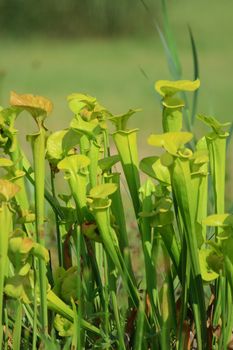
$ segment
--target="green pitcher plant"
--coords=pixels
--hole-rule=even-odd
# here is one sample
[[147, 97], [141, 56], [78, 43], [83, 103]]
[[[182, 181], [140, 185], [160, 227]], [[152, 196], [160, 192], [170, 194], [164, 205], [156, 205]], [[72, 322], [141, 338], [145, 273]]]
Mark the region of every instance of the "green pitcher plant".
[[194, 91], [199, 88], [200, 84], [199, 78], [194, 81], [182, 80], [176, 81], [172, 81], [160, 80], [155, 83], [155, 89], [162, 97], [163, 115], [162, 119], [163, 127], [164, 132], [172, 132], [181, 131], [183, 124], [183, 115], [182, 111], [185, 104], [184, 100], [181, 98], [174, 95], [180, 92], [190, 92]]
[[[107, 109], [95, 97], [82, 93], [73, 93], [66, 98], [72, 119], [63, 130], [47, 130], [46, 121], [52, 111], [52, 102], [45, 97], [11, 92], [9, 107], [0, 109], [0, 348], [5, 349], [99, 349], [139, 350], [228, 349], [232, 341], [233, 319], [233, 262], [232, 258], [233, 240], [233, 213], [227, 211], [229, 204], [226, 200], [226, 158], [229, 123], [219, 122], [215, 117], [197, 113], [198, 123], [205, 123], [211, 130], [206, 135], [200, 130], [198, 139], [187, 118], [187, 94], [196, 94], [201, 82], [197, 79], [172, 81], [162, 80], [155, 83], [155, 90], [161, 96], [163, 133], [154, 129], [147, 140], [152, 152], [141, 160], [137, 144], [140, 129], [128, 128], [128, 120], [140, 109], [130, 109], [125, 113], [117, 115]], [[27, 136], [28, 147], [23, 146], [20, 140], [20, 125], [17, 118], [27, 118], [28, 114], [33, 118], [38, 131]]]

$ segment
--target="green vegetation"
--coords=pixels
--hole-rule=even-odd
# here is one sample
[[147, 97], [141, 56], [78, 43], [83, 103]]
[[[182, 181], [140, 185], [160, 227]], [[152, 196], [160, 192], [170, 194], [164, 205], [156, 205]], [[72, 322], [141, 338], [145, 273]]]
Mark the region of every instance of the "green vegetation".
[[[217, 103], [211, 104], [208, 99], [209, 91], [200, 84], [200, 61], [211, 62], [210, 52], [202, 44], [202, 26], [195, 36], [190, 28], [186, 29], [187, 41], [176, 43], [171, 25], [180, 8], [173, 7], [170, 21], [166, 0], [161, 0], [160, 22], [156, 21], [156, 28], [165, 52], [170, 75], [166, 71], [166, 63], [156, 40], [143, 38], [91, 41], [43, 41], [42, 37], [29, 42], [3, 39], [2, 68], [0, 72], [0, 91], [3, 104], [8, 100], [7, 90], [28, 90], [35, 94], [10, 93], [10, 102], [6, 108], [0, 107], [0, 345], [1, 349], [117, 349], [121, 350], [176, 349], [230, 349], [232, 345], [233, 316], [233, 225], [232, 198], [229, 185], [232, 180], [226, 165], [231, 149], [232, 124], [225, 121], [224, 115], [231, 114], [231, 79], [224, 80], [228, 65], [213, 73], [213, 65], [207, 66], [201, 75], [204, 81], [211, 81]], [[125, 7], [104, 2], [104, 10], [115, 8], [114, 18], [120, 21], [124, 34]], [[68, 3], [61, 1], [58, 8], [54, 7], [53, 26], [60, 12], [69, 18]], [[79, 6], [93, 10], [100, 6], [100, 1], [94, 0], [87, 4], [73, 3], [73, 9]], [[232, 58], [227, 49], [217, 55], [223, 63]], [[149, 2], [144, 2], [145, 14], [153, 20]], [[113, 20], [108, 34], [113, 35], [119, 23]], [[19, 13], [15, 12], [12, 28], [5, 28], [9, 33], [14, 30]], [[65, 102], [66, 91], [78, 90], [84, 93], [71, 93]], [[54, 106], [50, 99], [37, 95], [40, 90], [52, 98]], [[106, 29], [107, 22], [102, 21], [101, 36]], [[136, 7], [130, 17], [135, 25]], [[34, 15], [29, 6], [24, 16]], [[199, 17], [206, 19], [204, 5]], [[41, 11], [49, 5], [41, 1]], [[193, 11], [201, 4], [197, 1]], [[195, 40], [199, 35], [198, 49]], [[23, 34], [26, 24], [18, 34]], [[182, 80], [187, 75], [191, 80]]]
[[[0, 111], [2, 156], [1, 160], [2, 174], [0, 182], [1, 206], [0, 216], [1, 260], [0, 268], [1, 284], [1, 320], [0, 337], [3, 348], [9, 344], [15, 349], [27, 348], [82, 349], [104, 348], [109, 349], [184, 349], [192, 344], [199, 349], [212, 348], [217, 349], [226, 348], [231, 339], [233, 324], [232, 310], [233, 280], [232, 244], [233, 230], [233, 214], [225, 214], [225, 157], [229, 123], [222, 124], [213, 117], [200, 114], [198, 118], [210, 127], [210, 132], [198, 140], [191, 132], [183, 131], [184, 123], [192, 127], [183, 116], [190, 115], [185, 104], [186, 92], [195, 94], [201, 83], [198, 79], [194, 81], [159, 81], [154, 85], [162, 100], [162, 114], [163, 134], [151, 134], [148, 140], [149, 145], [162, 148], [162, 155], [143, 158], [139, 163], [137, 141], [138, 129], [128, 127], [128, 120], [139, 110], [129, 110], [126, 114], [114, 115], [93, 97], [85, 94], [75, 93], [68, 96], [68, 104], [73, 116], [67, 128], [49, 134], [45, 124], [52, 109], [52, 103], [44, 97], [11, 93], [10, 106]], [[121, 193], [121, 176], [116, 167], [117, 163], [121, 164], [134, 212], [135, 232], [140, 242], [143, 260], [142, 278], [134, 272], [126, 218], [126, 211]], [[37, 128], [36, 132], [26, 137], [32, 148], [32, 164], [27, 158], [19, 142], [15, 122], [21, 112], [31, 115]], [[51, 258], [46, 246], [48, 220], [56, 223], [56, 257]], [[64, 180], [68, 185], [66, 193], [61, 193], [58, 178], [59, 173], [64, 174]], [[45, 185], [45, 160], [50, 165], [51, 181], [49, 186]], [[50, 206], [53, 215], [46, 219], [45, 206]], [[115, 142], [116, 154], [110, 148], [110, 137]], [[149, 176], [142, 182], [142, 172]]]

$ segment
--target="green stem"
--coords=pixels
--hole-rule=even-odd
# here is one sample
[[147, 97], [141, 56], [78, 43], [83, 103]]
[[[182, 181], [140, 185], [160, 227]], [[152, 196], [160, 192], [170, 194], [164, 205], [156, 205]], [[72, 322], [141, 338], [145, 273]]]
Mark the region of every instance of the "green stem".
[[14, 328], [13, 335], [13, 350], [20, 350], [21, 348], [21, 339], [22, 321], [22, 306], [21, 302], [18, 302], [16, 313]]
[[78, 223], [81, 224], [84, 222], [84, 217], [85, 219], [86, 214], [88, 214], [86, 204], [86, 190], [87, 180], [86, 175], [82, 174], [83, 173], [77, 174], [70, 173], [69, 183], [71, 190], [76, 206], [76, 208], [78, 216]]
[[[35, 177], [35, 202], [36, 224], [36, 241], [45, 247], [44, 215], [44, 194], [45, 172], [45, 143], [46, 131], [42, 125], [38, 134], [31, 135], [31, 139], [33, 152], [33, 156]], [[48, 333], [48, 325], [47, 302], [47, 290], [46, 265], [45, 261], [41, 258], [39, 258], [39, 278], [40, 300], [40, 313], [42, 328], [42, 330], [46, 336]]]
[[[63, 212], [57, 199], [52, 196], [52, 195], [49, 190], [45, 188], [44, 192], [44, 196], [46, 200], [50, 205], [54, 212], [55, 213], [59, 216], [59, 218], [64, 220], [65, 218], [65, 216]], [[21, 152], [23, 157], [22, 161], [23, 165], [23, 171], [25, 171], [26, 175], [27, 178], [32, 185], [35, 186], [35, 178], [31, 165], [23, 152]]]
[[90, 140], [90, 148], [88, 154], [88, 156], [91, 160], [89, 167], [89, 175], [91, 188], [97, 185], [97, 174], [99, 155], [100, 147], [95, 140]]
[[110, 200], [102, 207], [97, 206], [93, 207], [93, 213], [96, 220], [101, 237], [102, 238], [104, 247], [114, 263], [116, 267], [117, 267], [131, 298], [131, 299], [135, 306], [138, 306], [139, 298], [137, 290], [130, 276], [130, 275], [125, 266], [124, 260], [120, 252], [119, 246], [117, 246], [117, 239], [115, 236], [115, 232], [110, 225], [109, 208], [111, 202]]
[[9, 334], [9, 324], [8, 311], [6, 307], [4, 309], [4, 317], [5, 323], [4, 338], [4, 350], [8, 350]]
[[192, 189], [193, 185], [191, 179], [189, 160], [177, 158], [174, 163], [171, 169], [172, 186], [178, 203], [179, 203], [179, 207], [184, 226], [185, 239], [187, 243], [188, 255], [190, 257], [191, 269], [193, 276], [193, 289], [195, 296], [195, 302], [197, 305], [199, 320], [196, 319], [197, 323], [196, 326], [201, 326], [201, 336], [197, 341], [201, 345], [200, 349], [204, 349], [207, 345], [206, 315], [203, 284], [201, 276], [198, 252], [198, 246], [195, 225], [196, 219], [195, 204], [192, 199]]
[[80, 226], [76, 226], [76, 246], [77, 266], [77, 291], [78, 309], [77, 320], [76, 331], [77, 349], [82, 349], [83, 341], [82, 326], [81, 322], [82, 318], [82, 307], [83, 309], [82, 302], [82, 290], [81, 269], [81, 233]]
[[109, 345], [110, 335], [109, 336], [110, 330], [110, 318], [109, 307], [110, 299], [109, 288], [113, 287], [112, 286], [111, 279], [110, 277], [110, 287], [109, 284], [109, 278], [111, 271], [108, 270], [110, 270], [110, 266], [114, 266], [113, 265], [109, 260], [110, 260], [105, 253], [103, 253], [104, 277], [105, 281], [104, 288], [104, 302], [105, 300], [104, 307], [104, 328], [106, 345], [106, 349], [109, 349]]
[[120, 321], [119, 308], [115, 291], [111, 291], [110, 293], [112, 301], [113, 307], [113, 311], [116, 324], [117, 331], [118, 333], [120, 349], [123, 350], [125, 350], [126, 349], [124, 339], [124, 335], [122, 329], [122, 327]]
[[215, 204], [215, 213], [220, 214], [224, 213], [225, 207], [225, 165], [226, 161], [225, 157], [226, 153], [226, 136], [222, 137], [217, 137], [213, 139], [206, 137], [209, 152], [210, 160], [210, 166], [211, 174], [213, 181], [213, 185]]
[[[55, 217], [56, 229], [57, 236], [57, 240], [58, 256], [59, 266], [64, 266], [63, 257], [63, 250], [62, 239], [60, 230], [59, 219], [57, 212], [54, 212]], [[55, 180], [55, 174], [52, 168], [50, 168], [51, 178], [51, 188], [53, 197], [56, 198], [55, 186], [54, 182]]]
[[112, 203], [111, 206], [112, 213], [114, 216], [117, 222], [119, 240], [119, 244], [122, 255], [124, 259], [127, 270], [130, 274], [132, 279], [134, 278], [131, 259], [129, 252], [129, 247], [128, 234], [126, 226], [125, 214], [124, 211], [122, 199], [120, 188], [120, 174], [118, 173], [112, 173], [105, 177], [106, 184], [107, 183], [114, 183], [118, 184], [118, 189], [111, 196]]
[[222, 323], [222, 327], [221, 336], [219, 342], [219, 347], [221, 350], [221, 348], [225, 349], [227, 348], [226, 339], [225, 335], [226, 331], [227, 320], [226, 315], [226, 278], [222, 276], [222, 274], [220, 275], [220, 279], [221, 297], [221, 305], [222, 315], [221, 319]]
[[186, 317], [188, 304], [188, 292], [190, 280], [190, 261], [187, 255], [187, 245], [185, 240], [184, 238], [181, 254], [181, 263], [182, 261], [181, 270], [181, 282], [182, 286], [181, 303], [181, 308], [179, 320], [178, 339], [178, 350], [183, 350], [184, 348], [184, 337], [183, 330], [184, 322]]
[[[32, 341], [32, 350], [36, 350], [37, 334], [37, 316], [38, 312], [37, 305], [37, 294], [38, 293], [34, 292], [33, 305], [33, 325], [32, 332], [33, 330]], [[33, 259], [34, 277], [34, 289], [36, 292], [37, 288], [37, 274], [36, 264], [37, 262], [35, 258]]]
[[4, 281], [6, 273], [8, 258], [8, 242], [10, 233], [12, 230], [12, 213], [10, 209], [8, 204], [6, 202], [2, 202], [0, 209], [0, 346], [1, 346], [3, 338], [3, 317], [2, 319], [3, 311], [3, 307], [4, 285]]
[[183, 118], [182, 109], [181, 107], [177, 108], [172, 108], [164, 107], [163, 110], [163, 121], [162, 119], [163, 127], [163, 131], [166, 132], [177, 132], [181, 131], [182, 127], [182, 120]]
[[136, 332], [135, 338], [134, 341], [134, 350], [143, 350], [143, 341], [145, 317], [145, 301], [143, 300], [144, 301], [140, 301], [139, 306], [137, 313]]
[[121, 130], [117, 131], [113, 134], [113, 138], [119, 154], [121, 161], [122, 166], [128, 186], [133, 203], [135, 214], [137, 218], [140, 210], [140, 204], [139, 200], [138, 191], [140, 186], [139, 167], [137, 145], [137, 137], [136, 139], [138, 129], [132, 129], [134, 130], [125, 131]]
[[[213, 183], [214, 202], [215, 212], [216, 214], [220, 214], [224, 213], [225, 209], [225, 185], [226, 163], [226, 140], [228, 133], [221, 137], [216, 134], [215, 137], [206, 137], [207, 144], [209, 152], [210, 164], [210, 170]], [[216, 299], [214, 311], [214, 323], [218, 322], [220, 317], [225, 318], [225, 300], [221, 286], [226, 277], [222, 276], [217, 280], [215, 286], [216, 294], [219, 297]], [[221, 229], [217, 228], [216, 227], [215, 234], [219, 233]], [[224, 336], [225, 330], [224, 328], [223, 335]], [[227, 285], [227, 280], [225, 282]], [[223, 324], [223, 329], [225, 326]], [[221, 337], [221, 342], [223, 337]]]
[[[29, 212], [29, 204], [25, 185], [25, 181], [24, 177], [20, 177], [13, 182], [20, 187], [20, 191], [15, 195], [16, 201], [20, 209], [22, 215]], [[22, 156], [20, 148], [16, 137], [15, 135], [14, 146], [14, 151], [10, 153], [11, 160], [14, 162], [14, 167], [18, 170], [23, 171]], [[26, 230], [29, 236], [31, 236], [34, 231], [34, 225], [30, 223], [25, 223], [27, 224], [24, 224]]]
[[232, 295], [231, 290], [228, 282], [227, 284], [227, 292], [226, 290], [227, 296], [226, 300], [227, 310], [227, 323], [225, 341], [225, 347], [227, 347], [227, 345], [231, 338], [233, 325], [233, 312]]

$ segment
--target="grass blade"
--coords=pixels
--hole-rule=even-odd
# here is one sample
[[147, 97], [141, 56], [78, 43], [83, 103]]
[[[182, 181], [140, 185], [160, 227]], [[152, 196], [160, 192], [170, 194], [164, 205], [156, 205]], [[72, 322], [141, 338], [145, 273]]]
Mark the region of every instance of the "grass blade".
[[143, 346], [144, 330], [145, 312], [145, 305], [144, 296], [143, 299], [140, 301], [139, 306], [137, 313], [136, 330], [135, 338], [134, 343], [134, 349], [137, 350], [141, 350], [145, 347]]
[[[200, 78], [199, 68], [198, 55], [195, 40], [190, 26], [188, 26], [188, 29], [191, 43], [192, 51], [193, 64], [194, 76], [194, 80]], [[197, 109], [198, 99], [199, 89], [198, 89], [194, 91], [193, 95], [193, 99], [191, 115], [191, 124], [193, 127]]]
[[168, 47], [171, 54], [174, 70], [173, 75], [175, 72], [175, 79], [180, 79], [181, 75], [182, 75], [181, 66], [178, 55], [176, 47], [176, 45], [172, 30], [171, 29], [168, 15], [167, 6], [167, 0], [161, 0], [164, 29], [165, 36], [167, 44]]

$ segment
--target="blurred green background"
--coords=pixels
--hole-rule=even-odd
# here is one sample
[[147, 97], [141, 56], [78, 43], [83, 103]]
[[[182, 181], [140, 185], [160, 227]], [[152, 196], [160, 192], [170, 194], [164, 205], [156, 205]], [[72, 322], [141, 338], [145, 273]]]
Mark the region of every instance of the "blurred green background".
[[[161, 116], [159, 100], [153, 88], [155, 80], [171, 78], [163, 48], [155, 27], [155, 22], [162, 26], [161, 13], [161, 5], [159, 0], [144, 0], [150, 12], [146, 11], [140, 0], [90, 0], [86, 1], [70, 0], [0, 0], [0, 103], [5, 106], [8, 102], [10, 89], [22, 93], [31, 93], [44, 95], [54, 101], [54, 111], [47, 125], [53, 130], [66, 126], [71, 115], [67, 107], [66, 96], [73, 92], [86, 92], [97, 97], [99, 101], [114, 113], [121, 113], [130, 108], [142, 108], [143, 111], [137, 114], [131, 124], [141, 129], [139, 141], [141, 154], [150, 150], [146, 145], [146, 135], [151, 132], [161, 132]], [[191, 48], [187, 25], [191, 26], [197, 46], [199, 58], [201, 84], [198, 112], [214, 114], [218, 118], [225, 121], [232, 121], [233, 72], [233, 46], [231, 40], [233, 36], [233, 2], [228, 0], [168, 0], [169, 15], [183, 70], [183, 79], [193, 79], [193, 66]], [[25, 124], [22, 132], [28, 132]], [[232, 162], [228, 162], [228, 166], [232, 168]], [[30, 123], [26, 126], [31, 127]]]

